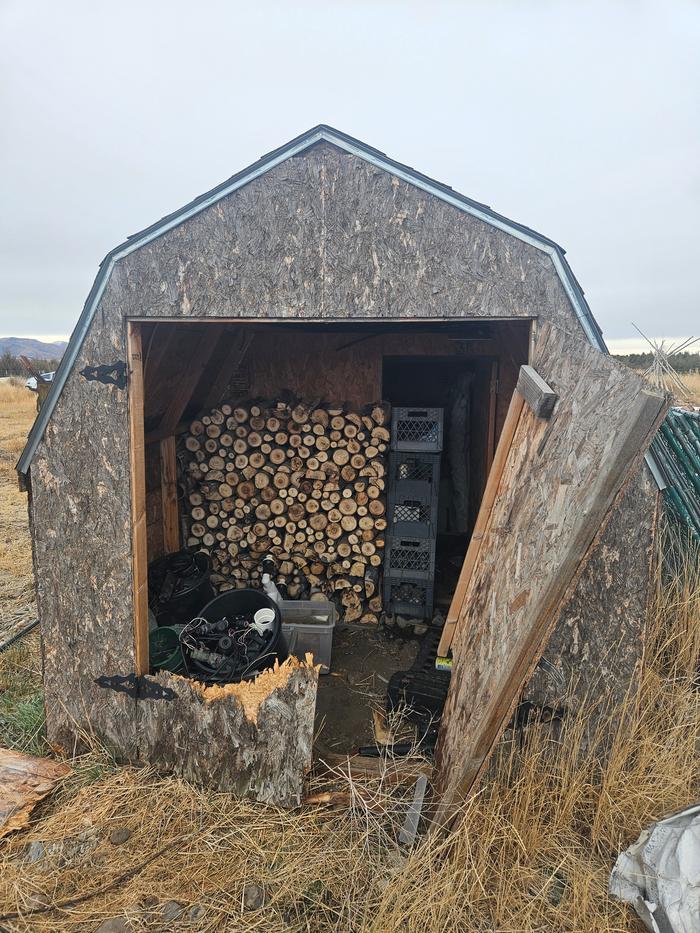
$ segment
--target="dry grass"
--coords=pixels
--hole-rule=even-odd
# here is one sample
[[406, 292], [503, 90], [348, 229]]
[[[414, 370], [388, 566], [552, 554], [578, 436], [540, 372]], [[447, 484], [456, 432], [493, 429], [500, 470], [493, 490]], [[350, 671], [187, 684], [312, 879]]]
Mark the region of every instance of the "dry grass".
[[[410, 852], [397, 845], [397, 831], [404, 818], [411, 787], [399, 792], [383, 781], [355, 783], [338, 775], [335, 783], [344, 785], [353, 804], [337, 810], [308, 807], [296, 812], [276, 811], [155, 774], [152, 770], [115, 767], [101, 750], [74, 763], [77, 771], [41, 808], [30, 828], [0, 844], [0, 928], [17, 931], [93, 931], [104, 917], [129, 917], [132, 930], [360, 931], [364, 933], [452, 931], [498, 931], [502, 933], [620, 933], [640, 929], [629, 911], [607, 897], [607, 879], [615, 857], [649, 821], [698, 798], [697, 740], [700, 724], [700, 696], [695, 681], [700, 655], [700, 585], [697, 562], [684, 568], [657, 594], [653, 631], [647, 645], [647, 667], [636, 694], [621, 709], [602, 711], [592, 727], [584, 710], [566, 720], [560, 741], [554, 742], [545, 727], [531, 729], [525, 743], [502, 741], [488, 781], [466, 806], [460, 827], [451, 837], [426, 837]], [[36, 655], [30, 644], [0, 657], [0, 690], [19, 698], [37, 691]], [[24, 548], [23, 503], [8, 469], [12, 486], [2, 490], [5, 528], [17, 527], [13, 565], [29, 578], [29, 563], [18, 559]], [[246, 910], [243, 890], [252, 883], [264, 890], [264, 905]], [[164, 920], [161, 906], [172, 898], [184, 906], [184, 922]], [[10, 417], [3, 421], [4, 446], [20, 445], [20, 430]], [[118, 846], [109, 839], [113, 829], [131, 829], [130, 838]], [[201, 917], [187, 913], [194, 904], [202, 908]], [[328, 786], [317, 779], [314, 791]]]
[[[346, 783], [354, 804], [339, 810], [309, 808], [296, 812], [277, 811], [204, 790], [148, 770], [114, 769], [100, 756], [80, 761], [80, 770], [28, 831], [11, 838], [0, 853], [0, 912], [26, 913], [43, 901], [52, 904], [100, 893], [72, 906], [7, 921], [15, 931], [91, 931], [103, 917], [128, 916], [135, 930], [171, 930], [159, 907], [172, 898], [187, 908], [201, 904], [206, 913], [183, 928], [196, 930], [337, 931], [493, 931], [519, 933], [578, 931], [617, 933], [638, 929], [629, 911], [607, 897], [607, 879], [616, 855], [649, 821], [698, 798], [697, 741], [700, 718], [700, 696], [694, 683], [700, 652], [700, 589], [697, 572], [688, 571], [681, 580], [659, 592], [646, 672], [637, 693], [624, 707], [602, 716], [592, 735], [585, 712], [566, 721], [561, 741], [554, 743], [544, 727], [531, 729], [526, 743], [502, 742], [489, 780], [467, 805], [460, 828], [450, 837], [428, 837], [409, 853], [396, 843], [410, 788], [398, 793], [383, 782]], [[242, 902], [246, 884], [257, 884], [266, 892], [263, 906], [246, 912]], [[118, 847], [109, 842], [112, 829], [125, 826], [133, 832], [128, 841]], [[28, 844], [41, 842], [45, 854], [36, 862], [27, 859]], [[612, 749], [604, 760], [612, 728]]]
[[696, 405], [700, 405], [700, 373], [688, 373], [681, 376], [682, 380], [686, 387], [690, 390], [692, 402]]
[[0, 641], [4, 640], [15, 629], [35, 617], [34, 592], [32, 578], [31, 555], [27, 521], [27, 497], [18, 490], [15, 465], [24, 446], [27, 434], [36, 414], [36, 396], [24, 387], [23, 381], [11, 378], [0, 382]]

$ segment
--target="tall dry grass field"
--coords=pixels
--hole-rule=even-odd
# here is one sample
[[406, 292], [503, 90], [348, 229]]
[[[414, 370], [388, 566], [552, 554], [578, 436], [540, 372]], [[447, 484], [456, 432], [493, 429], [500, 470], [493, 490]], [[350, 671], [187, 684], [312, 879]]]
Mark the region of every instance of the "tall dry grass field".
[[700, 373], [687, 373], [681, 377], [683, 382], [690, 391], [691, 393], [691, 400], [696, 405], [700, 405]]
[[[103, 748], [73, 763], [76, 771], [42, 806], [29, 828], [0, 843], [0, 929], [35, 933], [93, 931], [106, 918], [125, 918], [124, 929], [226, 931], [340, 931], [430, 933], [622, 933], [641, 929], [629, 910], [607, 898], [607, 878], [617, 855], [651, 821], [699, 798], [700, 693], [696, 682], [700, 653], [700, 576], [697, 557], [687, 560], [655, 593], [644, 672], [622, 708], [607, 708], [602, 684], [594, 717], [589, 708], [573, 707], [556, 738], [543, 726], [500, 742], [487, 780], [464, 808], [459, 828], [450, 836], [428, 835], [410, 851], [398, 844], [398, 832], [413, 794], [411, 785], [398, 789], [388, 778], [357, 783], [337, 773], [330, 783], [345, 788], [350, 804], [334, 809], [308, 806], [297, 811], [276, 811], [143, 769], [117, 768]], [[0, 428], [2, 435], [2, 573], [31, 589], [24, 498], [17, 490], [12, 468], [33, 415], [32, 398], [0, 385]], [[25, 731], [16, 717], [0, 737], [5, 743], [43, 749], [32, 715], [39, 697], [35, 645], [29, 643], [0, 655], [0, 701], [7, 696], [29, 721]], [[262, 895], [251, 903], [245, 896], [253, 883]], [[330, 780], [317, 777], [311, 789], [325, 790]], [[182, 911], [178, 923], [166, 918], [167, 911]], [[121, 842], [113, 831], [128, 830]]]
[[0, 381], [0, 642], [15, 628], [34, 616], [34, 603], [30, 542], [28, 533], [27, 496], [19, 491], [15, 465], [25, 444], [27, 435], [36, 414], [36, 395], [24, 387], [24, 380], [11, 378]]

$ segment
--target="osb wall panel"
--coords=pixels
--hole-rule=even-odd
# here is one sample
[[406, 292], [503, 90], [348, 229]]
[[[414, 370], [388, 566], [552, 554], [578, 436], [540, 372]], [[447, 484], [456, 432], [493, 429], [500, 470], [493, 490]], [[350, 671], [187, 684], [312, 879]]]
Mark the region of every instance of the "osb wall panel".
[[330, 145], [324, 144], [285, 162], [119, 262], [104, 302], [120, 314], [179, 317], [220, 316], [289, 318], [476, 317], [542, 317], [579, 331], [579, 325], [549, 255]]
[[613, 706], [619, 705], [639, 674], [644, 650], [647, 609], [655, 527], [657, 487], [645, 463], [632, 480], [597, 544], [573, 594], [562, 610], [541, 662], [525, 689], [523, 699], [565, 712], [602, 697]]
[[188, 780], [202, 783], [277, 806], [299, 806], [305, 777], [311, 767], [318, 668], [300, 665], [287, 672], [284, 666], [276, 673], [265, 673], [249, 688], [252, 694], [270, 680], [275, 686], [259, 703], [254, 715], [247, 712], [237, 698], [224, 688], [211, 688], [207, 691], [183, 677], [161, 672], [154, 681], [175, 695], [171, 700], [140, 700], [139, 705], [139, 752], [141, 760], [173, 772]]
[[319, 397], [332, 401], [346, 401], [351, 408], [360, 408], [381, 398], [383, 357], [435, 356], [469, 360], [479, 356], [496, 357], [503, 374], [503, 389], [508, 395], [502, 408], [504, 417], [520, 364], [527, 361], [527, 337], [514, 352], [525, 353], [513, 362], [511, 347], [506, 349], [500, 331], [497, 327], [493, 339], [465, 342], [452, 340], [442, 335], [425, 333], [390, 334], [375, 336], [342, 350], [344, 345], [361, 338], [363, 334], [307, 334], [289, 331], [261, 333], [257, 336], [247, 358], [251, 394], [275, 399], [283, 389], [307, 398]]
[[71, 748], [82, 730], [93, 731], [125, 757], [132, 758], [135, 750], [135, 701], [123, 694], [97, 687], [94, 679], [105, 674], [128, 674], [134, 672], [134, 654], [127, 393], [114, 386], [84, 380], [77, 372], [86, 365], [126, 358], [121, 319], [98, 314], [31, 466], [31, 517], [38, 609], [41, 627], [48, 740]]

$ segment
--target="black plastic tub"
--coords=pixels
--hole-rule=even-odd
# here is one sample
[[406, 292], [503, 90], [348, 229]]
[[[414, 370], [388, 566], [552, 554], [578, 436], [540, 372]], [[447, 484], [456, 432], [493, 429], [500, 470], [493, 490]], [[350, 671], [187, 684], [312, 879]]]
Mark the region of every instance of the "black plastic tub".
[[[239, 616], [251, 616], [258, 610], [264, 608], [273, 609], [275, 616], [270, 633], [265, 639], [264, 646], [256, 658], [250, 658], [245, 670], [239, 679], [251, 679], [259, 672], [272, 666], [276, 660], [283, 662], [288, 657], [288, 650], [282, 627], [282, 619], [279, 605], [263, 592], [252, 589], [238, 589], [224, 592], [209, 602], [199, 613], [200, 617], [210, 623], [216, 622], [224, 618], [231, 620]], [[190, 670], [191, 676], [196, 676], [196, 671]]]
[[184, 550], [165, 555], [152, 562], [149, 567], [149, 605], [155, 614], [158, 625], [168, 626], [185, 624], [198, 615], [203, 607], [213, 599], [215, 592], [210, 581], [211, 561], [207, 553]]

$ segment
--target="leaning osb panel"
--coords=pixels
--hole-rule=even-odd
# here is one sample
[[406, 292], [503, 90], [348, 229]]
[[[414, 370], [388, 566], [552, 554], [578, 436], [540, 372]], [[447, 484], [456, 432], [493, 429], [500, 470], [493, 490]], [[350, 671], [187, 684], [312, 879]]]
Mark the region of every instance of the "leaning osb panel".
[[642, 379], [572, 335], [545, 324], [535, 344], [532, 365], [560, 397], [550, 420], [539, 419], [525, 406], [511, 440], [500, 440], [508, 446], [496, 496], [483, 527], [480, 549], [464, 593], [452, 648], [455, 662], [438, 745], [440, 819], [448, 820], [463, 796], [470, 791], [511, 713], [525, 681], [540, 658], [560, 608], [573, 590], [600, 527], [606, 524], [613, 503], [631, 472], [636, 469], [667, 404], [662, 394], [649, 391]]
[[305, 663], [292, 658], [246, 683], [208, 687], [180, 676], [161, 672], [155, 679], [159, 685], [173, 692], [173, 699], [141, 699], [138, 704], [140, 759], [190, 780], [278, 806], [294, 806], [300, 804], [305, 776], [311, 767], [316, 694], [319, 669], [308, 654]]

